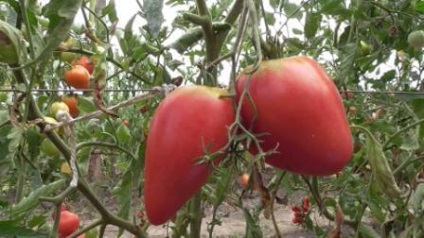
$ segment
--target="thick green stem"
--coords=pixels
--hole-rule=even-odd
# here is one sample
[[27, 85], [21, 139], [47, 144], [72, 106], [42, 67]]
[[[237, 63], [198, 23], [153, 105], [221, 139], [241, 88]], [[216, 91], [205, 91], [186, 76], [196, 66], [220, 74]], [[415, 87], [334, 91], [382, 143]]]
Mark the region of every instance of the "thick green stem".
[[24, 160], [23, 156], [19, 155], [20, 170], [19, 170], [17, 182], [16, 194], [15, 199], [15, 203], [17, 203], [21, 201], [23, 197], [23, 191], [25, 182], [26, 164]]
[[190, 238], [200, 238], [202, 219], [202, 213], [201, 204], [202, 206], [201, 199], [201, 191], [198, 192], [198, 193], [194, 195], [190, 201]]

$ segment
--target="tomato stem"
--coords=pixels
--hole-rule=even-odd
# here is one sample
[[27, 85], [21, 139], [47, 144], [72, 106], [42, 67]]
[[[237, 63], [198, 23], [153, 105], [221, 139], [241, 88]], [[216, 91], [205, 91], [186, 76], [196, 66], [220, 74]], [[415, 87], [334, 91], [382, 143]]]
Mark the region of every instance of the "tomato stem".
[[201, 191], [200, 191], [194, 195], [191, 200], [190, 203], [189, 207], [190, 211], [190, 238], [200, 238], [201, 229], [202, 215], [202, 211], [201, 207], [202, 203], [201, 196]]

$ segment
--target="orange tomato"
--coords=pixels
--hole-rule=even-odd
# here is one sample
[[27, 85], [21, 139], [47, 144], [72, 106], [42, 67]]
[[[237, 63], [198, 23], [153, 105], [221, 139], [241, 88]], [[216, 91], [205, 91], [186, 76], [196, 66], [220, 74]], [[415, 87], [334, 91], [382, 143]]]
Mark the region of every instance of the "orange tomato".
[[239, 180], [241, 186], [243, 187], [247, 187], [249, 180], [250, 177], [248, 173], [243, 173], [240, 178], [240, 182]]
[[65, 72], [65, 81], [71, 86], [77, 89], [85, 89], [89, 88], [90, 84], [90, 75], [86, 68], [80, 65], [74, 65], [73, 68]]
[[62, 96], [62, 101], [68, 106], [70, 115], [75, 118], [76, 116], [77, 118], [80, 112], [77, 106], [78, 103], [77, 98], [76, 96]]
[[92, 60], [88, 57], [84, 55], [83, 55], [73, 64], [78, 65], [80, 65], [87, 69], [87, 71], [90, 73], [88, 74], [92, 74], [94, 69], [94, 64]]

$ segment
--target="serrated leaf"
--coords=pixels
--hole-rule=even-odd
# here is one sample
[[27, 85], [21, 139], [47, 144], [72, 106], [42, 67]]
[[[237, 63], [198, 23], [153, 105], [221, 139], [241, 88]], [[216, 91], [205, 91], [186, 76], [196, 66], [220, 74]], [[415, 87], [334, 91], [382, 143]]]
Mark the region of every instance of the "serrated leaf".
[[90, 98], [79, 96], [78, 98], [78, 102], [77, 106], [81, 113], [87, 113], [92, 112], [96, 110], [96, 108], [94, 104], [92, 99]]
[[161, 26], [164, 21], [163, 12], [162, 14], [163, 4], [163, 0], [144, 0], [144, 11], [150, 33], [156, 38], [160, 30]]
[[297, 18], [302, 15], [302, 12], [300, 11], [300, 7], [297, 5], [296, 4], [287, 2], [284, 6], [284, 11], [287, 18]]
[[214, 206], [215, 207], [217, 207], [223, 202], [227, 195], [228, 187], [230, 183], [229, 182], [232, 177], [232, 166], [226, 168], [221, 171], [220, 172], [220, 176], [218, 176], [215, 190], [215, 194], [214, 199], [215, 197]]
[[39, 147], [41, 139], [40, 134], [35, 128], [33, 129], [28, 129], [26, 132], [26, 137], [28, 145], [28, 150], [31, 159], [36, 158], [39, 154]]
[[259, 220], [257, 216], [251, 214], [248, 209], [244, 208], [243, 209], [243, 213], [245, 218], [246, 224], [246, 238], [261, 238], [263, 237], [263, 233], [259, 225]]
[[59, 45], [62, 42], [66, 39], [71, 28], [75, 17], [82, 4], [82, 0], [51, 0], [46, 6], [44, 15], [49, 18], [49, 22], [48, 33], [45, 38], [45, 45], [42, 50], [33, 62], [43, 61], [49, 59], [52, 53]]
[[11, 221], [0, 221], [0, 237], [7, 237], [28, 238], [46, 238], [50, 235], [39, 232], [38, 232], [28, 229], [24, 227], [20, 227], [15, 224]]
[[3, 164], [9, 163], [10, 161], [8, 160], [9, 148], [10, 139], [7, 138], [7, 135], [9, 135], [11, 130], [12, 130], [12, 126], [8, 125], [7, 125], [0, 127], [0, 165]]
[[339, 67], [340, 71], [338, 73], [337, 79], [342, 82], [345, 83], [348, 78], [347, 75], [351, 75], [351, 72], [355, 63], [357, 56], [357, 45], [353, 43], [350, 43], [344, 46], [340, 56], [341, 58], [340, 66]]
[[8, 145], [9, 152], [13, 152], [17, 150], [23, 137], [24, 131], [25, 130], [21, 127], [13, 127], [7, 136], [7, 139], [9, 139], [9, 147]]
[[107, 15], [109, 19], [109, 21], [113, 23], [118, 21], [119, 20], [117, 16], [115, 1], [116, 0], [110, 0], [107, 6], [102, 9], [102, 15]]
[[44, 185], [33, 191], [26, 197], [22, 199], [22, 201], [12, 207], [10, 211], [10, 215], [11, 217], [15, 217], [24, 213], [25, 213], [34, 208], [39, 204], [39, 197], [42, 196], [47, 196], [58, 190], [65, 185], [66, 180], [62, 179], [46, 185]]
[[[113, 194], [117, 197], [119, 204], [118, 216], [124, 219], [128, 219], [129, 217], [131, 205], [131, 196], [128, 195], [131, 194], [133, 185], [132, 180], [132, 173], [128, 172], [126, 172], [121, 180], [118, 185], [113, 191]], [[119, 233], [122, 233], [123, 231], [124, 230], [120, 229]]]
[[131, 133], [128, 128], [128, 127], [123, 124], [120, 124], [117, 129], [117, 133], [116, 131], [118, 141], [121, 143], [125, 143], [129, 141], [131, 138]]
[[8, 64], [17, 64], [24, 61], [26, 58], [26, 54], [25, 48], [23, 41], [23, 37], [18, 29], [1, 20], [0, 21], [0, 62]]
[[314, 38], [317, 32], [321, 22], [322, 16], [321, 14], [317, 13], [309, 13], [306, 17], [305, 21], [304, 32], [305, 36], [307, 39], [311, 39]]
[[374, 229], [369, 226], [362, 223], [361, 223], [358, 228], [358, 231], [361, 235], [361, 237], [366, 238], [379, 238], [381, 237]]

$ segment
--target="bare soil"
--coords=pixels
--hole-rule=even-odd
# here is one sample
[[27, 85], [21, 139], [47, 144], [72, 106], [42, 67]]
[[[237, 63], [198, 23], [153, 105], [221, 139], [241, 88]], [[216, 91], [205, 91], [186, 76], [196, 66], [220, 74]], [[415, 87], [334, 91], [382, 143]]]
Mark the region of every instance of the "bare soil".
[[[246, 229], [246, 225], [245, 218], [241, 209], [232, 206], [224, 202], [219, 208], [217, 214], [223, 224], [215, 226], [213, 233], [213, 237], [221, 238], [230, 237], [245, 237]], [[303, 238], [316, 237], [314, 233], [299, 225], [291, 223], [293, 214], [289, 205], [274, 204], [274, 211], [276, 223], [282, 237], [297, 238]], [[147, 231], [150, 238], [156, 238], [171, 237], [173, 223], [171, 222], [161, 226], [150, 226]], [[260, 218], [260, 224], [264, 237], [277, 237], [272, 219], [266, 219], [261, 213]], [[89, 204], [73, 204], [83, 209], [78, 211], [85, 225], [96, 219], [92, 212], [95, 210], [87, 206]], [[201, 237], [210, 237], [207, 228], [212, 219], [212, 206], [206, 206], [203, 211], [204, 215], [202, 223], [202, 228]], [[326, 227], [330, 230], [332, 224], [320, 216], [312, 210], [313, 220], [322, 227]], [[260, 203], [258, 195], [253, 195], [244, 198], [244, 204], [252, 207]], [[112, 211], [116, 210], [116, 203], [113, 196], [103, 196], [105, 205]], [[119, 229], [113, 226], [108, 226], [104, 237], [109, 238], [118, 237]], [[133, 210], [135, 212], [140, 208], [141, 200], [135, 196]], [[127, 238], [135, 236], [125, 231], [121, 237]], [[81, 200], [80, 203], [86, 203]]]

